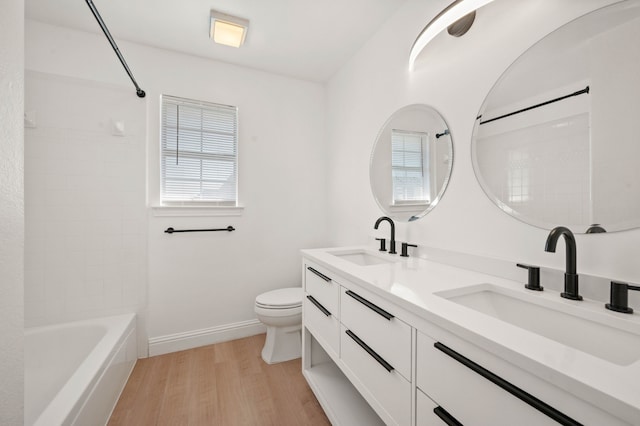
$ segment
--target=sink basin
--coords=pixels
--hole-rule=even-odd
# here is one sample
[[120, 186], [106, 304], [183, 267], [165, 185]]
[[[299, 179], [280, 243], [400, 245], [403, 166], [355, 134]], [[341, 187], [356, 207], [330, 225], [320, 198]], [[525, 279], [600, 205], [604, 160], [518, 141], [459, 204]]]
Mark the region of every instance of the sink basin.
[[384, 255], [373, 254], [367, 251], [363, 250], [347, 250], [343, 251], [330, 252], [332, 255], [348, 261], [361, 266], [366, 266], [383, 264], [395, 262], [391, 259], [387, 259], [381, 256]]
[[434, 294], [497, 319], [618, 365], [625, 366], [640, 360], [640, 333], [638, 325], [606, 313], [588, 309], [549, 299], [548, 296], [528, 294], [489, 284], [482, 284]]

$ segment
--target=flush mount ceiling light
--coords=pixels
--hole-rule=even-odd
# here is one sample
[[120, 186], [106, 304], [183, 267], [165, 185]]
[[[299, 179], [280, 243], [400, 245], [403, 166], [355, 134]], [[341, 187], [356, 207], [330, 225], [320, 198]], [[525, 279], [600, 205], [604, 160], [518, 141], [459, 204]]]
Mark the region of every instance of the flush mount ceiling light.
[[244, 43], [249, 24], [249, 20], [221, 13], [211, 9], [210, 20], [210, 38], [216, 43], [238, 48]]
[[475, 18], [475, 11], [494, 0], [456, 0], [438, 14], [421, 32], [411, 48], [409, 63], [410, 70], [413, 70], [415, 62], [418, 56], [429, 42], [445, 29], [449, 28], [449, 34], [458, 37], [466, 33], [471, 26]]

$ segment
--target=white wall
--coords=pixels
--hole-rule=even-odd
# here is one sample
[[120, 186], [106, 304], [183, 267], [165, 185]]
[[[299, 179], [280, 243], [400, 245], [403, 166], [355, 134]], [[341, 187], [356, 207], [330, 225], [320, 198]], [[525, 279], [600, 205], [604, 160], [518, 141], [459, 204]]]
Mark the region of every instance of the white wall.
[[3, 4], [0, 16], [0, 100], [0, 204], [0, 333], [2, 337], [0, 345], [0, 376], [2, 380], [0, 387], [0, 425], [23, 425], [23, 324], [24, 250], [23, 149], [23, 131], [24, 73], [23, 69], [24, 53], [24, 2], [20, 0]]
[[[599, 89], [593, 91], [592, 143], [594, 152], [593, 172], [594, 176], [594, 215], [596, 223], [626, 223], [637, 224], [640, 217], [640, 198], [637, 194], [640, 183], [640, 169], [637, 165], [637, 161], [640, 156], [640, 146], [638, 142], [640, 106], [640, 85], [628, 85], [628, 81], [636, 81], [640, 67], [640, 53], [631, 40], [640, 40], [640, 19], [635, 19], [595, 38], [590, 46], [593, 51], [598, 52], [598, 56], [591, 64], [593, 87]], [[613, 60], [617, 65], [612, 68]]]
[[[27, 71], [25, 78], [25, 111], [30, 122], [25, 131], [25, 327], [131, 312], [145, 313], [147, 257], [145, 193], [146, 155], [146, 104], [121, 87], [72, 78]], [[117, 132], [114, 123], [121, 123], [123, 132]]]
[[[148, 153], [147, 205], [156, 205], [158, 201], [159, 96], [164, 94], [239, 106], [239, 201], [245, 208], [240, 216], [222, 217], [211, 216], [167, 217], [149, 209], [148, 228], [148, 335], [154, 340], [185, 338], [193, 342], [206, 343], [216, 330], [254, 320], [253, 304], [256, 294], [275, 288], [300, 285], [299, 249], [327, 245], [324, 124], [324, 87], [320, 85], [118, 40], [118, 44], [138, 82], [146, 92]], [[26, 22], [26, 69], [122, 85], [129, 84], [126, 74], [103, 36], [75, 31], [31, 21]], [[164, 229], [225, 227], [232, 224], [237, 230], [231, 233], [164, 234]]]
[[[609, 0], [563, 2], [540, 0], [511, 2], [499, 0], [479, 11], [475, 24], [463, 38], [439, 37], [424, 50], [413, 72], [408, 71], [408, 56], [411, 45], [426, 23], [450, 2], [444, 0], [431, 2], [409, 0], [328, 84], [327, 99], [327, 138], [329, 145], [329, 218], [331, 225], [332, 245], [371, 243], [375, 235], [388, 237], [388, 227], [375, 232], [372, 225], [381, 214], [372, 197], [368, 177], [369, 155], [379, 128], [394, 111], [407, 104], [426, 103], [438, 109], [449, 124], [454, 144], [453, 173], [447, 190], [438, 206], [421, 220], [398, 226], [397, 239], [422, 245], [487, 256], [514, 262], [520, 261], [564, 270], [564, 245], [559, 246], [557, 254], [544, 253], [544, 245], [548, 231], [524, 224], [500, 211], [485, 195], [476, 180], [471, 162], [470, 145], [475, 119], [483, 100], [502, 73], [522, 52], [552, 30], [585, 12], [613, 2]], [[577, 235], [578, 272], [636, 282], [640, 281], [637, 260], [640, 256], [640, 229], [604, 235]]]

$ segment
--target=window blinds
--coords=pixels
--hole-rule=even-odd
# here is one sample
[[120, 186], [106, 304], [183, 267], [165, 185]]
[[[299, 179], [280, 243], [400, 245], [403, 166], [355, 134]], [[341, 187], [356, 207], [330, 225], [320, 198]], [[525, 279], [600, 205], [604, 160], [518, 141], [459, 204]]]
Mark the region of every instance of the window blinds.
[[427, 178], [428, 173], [424, 164], [428, 165], [427, 138], [427, 134], [423, 133], [398, 130], [393, 129], [392, 132], [392, 165], [393, 199], [393, 204], [421, 203], [428, 202], [429, 194]]
[[218, 205], [237, 205], [237, 107], [190, 100], [162, 95], [161, 138], [161, 183], [162, 201], [175, 202], [208, 202]]

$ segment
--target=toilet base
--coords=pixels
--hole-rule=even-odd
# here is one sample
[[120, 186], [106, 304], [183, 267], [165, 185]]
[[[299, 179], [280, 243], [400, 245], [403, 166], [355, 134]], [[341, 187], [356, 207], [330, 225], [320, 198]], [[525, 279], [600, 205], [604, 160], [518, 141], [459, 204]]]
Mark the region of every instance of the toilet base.
[[272, 364], [287, 361], [301, 357], [301, 324], [285, 327], [279, 327], [267, 326], [267, 332], [264, 347], [261, 354], [264, 361], [268, 364]]

